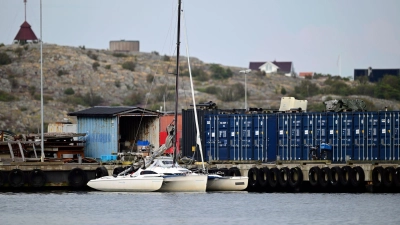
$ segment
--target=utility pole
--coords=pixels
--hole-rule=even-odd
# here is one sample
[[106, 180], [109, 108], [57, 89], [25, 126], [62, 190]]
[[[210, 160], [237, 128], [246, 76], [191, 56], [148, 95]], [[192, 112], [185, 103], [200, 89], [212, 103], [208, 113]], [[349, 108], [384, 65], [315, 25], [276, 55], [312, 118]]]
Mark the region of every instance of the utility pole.
[[247, 112], [248, 107], [247, 109], [247, 73], [251, 72], [251, 70], [249, 69], [245, 69], [247, 70], [242, 70], [238, 72], [240, 73], [244, 73], [245, 75], [245, 107], [244, 107]]

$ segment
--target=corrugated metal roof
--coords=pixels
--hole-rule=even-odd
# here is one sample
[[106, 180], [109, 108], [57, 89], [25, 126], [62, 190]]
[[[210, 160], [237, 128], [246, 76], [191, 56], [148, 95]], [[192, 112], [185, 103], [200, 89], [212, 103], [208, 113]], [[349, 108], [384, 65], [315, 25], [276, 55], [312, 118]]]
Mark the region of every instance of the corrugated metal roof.
[[157, 115], [161, 114], [155, 111], [145, 109], [138, 107], [128, 107], [124, 106], [120, 107], [116, 106], [96, 106], [94, 107], [79, 111], [70, 113], [67, 115], [71, 116], [75, 116], [94, 117], [104, 116], [107, 117], [112, 117], [117, 115], [126, 114], [141, 114], [145, 113], [146, 115], [150, 114]]

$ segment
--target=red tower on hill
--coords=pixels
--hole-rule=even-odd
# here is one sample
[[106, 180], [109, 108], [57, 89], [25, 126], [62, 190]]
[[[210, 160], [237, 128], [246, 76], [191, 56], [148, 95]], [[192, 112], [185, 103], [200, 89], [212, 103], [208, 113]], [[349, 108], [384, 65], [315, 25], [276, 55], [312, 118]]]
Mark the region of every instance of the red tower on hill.
[[38, 39], [35, 34], [31, 28], [30, 24], [26, 21], [26, 0], [24, 0], [25, 6], [25, 19], [24, 23], [20, 26], [20, 29], [14, 39], [14, 43], [19, 43], [23, 44], [29, 42], [27, 41], [37, 42], [38, 40]]

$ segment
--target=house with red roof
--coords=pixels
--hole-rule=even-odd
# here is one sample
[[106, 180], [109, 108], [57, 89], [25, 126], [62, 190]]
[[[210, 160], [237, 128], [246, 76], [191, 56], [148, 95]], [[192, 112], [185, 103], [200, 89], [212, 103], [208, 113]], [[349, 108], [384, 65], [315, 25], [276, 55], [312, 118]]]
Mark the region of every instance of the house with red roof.
[[283, 74], [286, 76], [292, 77], [296, 77], [296, 74], [292, 62], [283, 62], [271, 61], [268, 61], [264, 62], [250, 62], [249, 67], [249, 69], [259, 71], [263, 71], [268, 74], [274, 73]]

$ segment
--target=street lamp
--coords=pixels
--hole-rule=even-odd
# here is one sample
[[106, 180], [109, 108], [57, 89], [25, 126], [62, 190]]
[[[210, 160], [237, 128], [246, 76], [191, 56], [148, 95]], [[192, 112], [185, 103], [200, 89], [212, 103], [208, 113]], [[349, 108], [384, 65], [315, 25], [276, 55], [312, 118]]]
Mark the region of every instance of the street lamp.
[[245, 110], [247, 110], [247, 73], [251, 72], [251, 69], [245, 69], [247, 70], [242, 70], [238, 72], [240, 73], [244, 73], [245, 75]]

